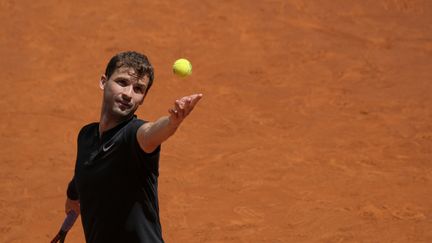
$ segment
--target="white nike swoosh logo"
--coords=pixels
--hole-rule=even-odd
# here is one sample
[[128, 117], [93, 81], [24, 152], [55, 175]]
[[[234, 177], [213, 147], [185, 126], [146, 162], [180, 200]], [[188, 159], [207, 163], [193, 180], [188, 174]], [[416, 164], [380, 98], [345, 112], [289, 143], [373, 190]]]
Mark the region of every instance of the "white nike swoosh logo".
[[113, 142], [108, 146], [107, 147], [105, 143], [102, 148], [104, 152], [106, 152], [116, 143]]

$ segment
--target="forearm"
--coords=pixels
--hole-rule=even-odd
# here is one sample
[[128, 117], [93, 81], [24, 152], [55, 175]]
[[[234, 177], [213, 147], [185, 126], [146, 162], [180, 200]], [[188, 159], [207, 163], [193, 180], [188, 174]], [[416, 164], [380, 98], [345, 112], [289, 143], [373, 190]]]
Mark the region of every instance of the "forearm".
[[186, 96], [180, 99], [175, 101], [174, 107], [169, 109], [168, 111], [170, 115], [166, 116], [160, 118], [154, 122], [143, 124], [138, 130], [137, 135], [137, 139], [141, 148], [146, 152], [152, 152], [161, 144], [171, 136], [175, 133], [179, 126], [183, 121], [189, 114], [197, 103], [201, 98], [203, 94], [195, 94], [190, 96]]
[[169, 116], [164, 116], [153, 122], [147, 127], [146, 128], [143, 134], [142, 139], [142, 144], [144, 144], [146, 148], [154, 149], [171, 136], [175, 133], [179, 125], [172, 122]]

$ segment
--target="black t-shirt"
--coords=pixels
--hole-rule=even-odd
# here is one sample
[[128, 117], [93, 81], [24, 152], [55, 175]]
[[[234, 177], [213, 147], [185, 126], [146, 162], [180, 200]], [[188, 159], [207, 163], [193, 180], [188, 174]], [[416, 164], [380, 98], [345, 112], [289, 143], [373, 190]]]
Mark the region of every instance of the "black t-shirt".
[[134, 117], [103, 133], [101, 139], [98, 130], [99, 123], [94, 123], [84, 126], [79, 133], [78, 140], [77, 158], [74, 177], [68, 186], [68, 197], [72, 199], [80, 199], [81, 218], [87, 243], [124, 243], [163, 242], [159, 216], [158, 197], [158, 174], [160, 145], [153, 153], [145, 153], [140, 147], [136, 138], [137, 129], [146, 122]]

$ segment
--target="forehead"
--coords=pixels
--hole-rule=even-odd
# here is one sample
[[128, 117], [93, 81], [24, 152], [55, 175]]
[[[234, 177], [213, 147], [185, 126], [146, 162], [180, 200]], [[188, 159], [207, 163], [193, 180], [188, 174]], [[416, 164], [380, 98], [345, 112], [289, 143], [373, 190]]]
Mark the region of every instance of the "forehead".
[[114, 80], [115, 79], [122, 78], [130, 80], [130, 81], [137, 82], [141, 84], [147, 85], [149, 78], [146, 74], [142, 77], [138, 77], [138, 76], [133, 68], [127, 67], [119, 67], [121, 68], [117, 68], [110, 78]]

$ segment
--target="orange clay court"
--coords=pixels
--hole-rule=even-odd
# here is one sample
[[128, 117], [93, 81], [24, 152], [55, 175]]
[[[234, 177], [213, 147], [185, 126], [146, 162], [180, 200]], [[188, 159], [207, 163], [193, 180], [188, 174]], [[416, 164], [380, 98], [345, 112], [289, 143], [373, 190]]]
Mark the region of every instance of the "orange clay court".
[[[119, 51], [136, 50], [149, 56], [156, 72], [155, 83], [137, 115], [142, 119], [153, 120], [165, 114], [176, 98], [196, 92], [203, 92], [204, 98], [180, 129], [162, 148], [159, 183], [160, 209], [165, 242], [316, 242], [329, 243], [354, 242], [395, 243], [432, 242], [432, 4], [429, 0], [333, 1], [268, 0], [262, 1], [200, 1], [196, 0], [164, 1], [21, 1], [1, 0], [0, 5], [0, 72], [2, 77], [0, 93], [0, 243], [48, 242], [57, 232], [64, 217], [65, 190], [73, 173], [77, 133], [83, 125], [99, 119], [102, 95], [97, 83], [110, 57]], [[172, 74], [172, 63], [180, 57], [188, 58], [193, 66], [193, 75], [182, 80]], [[67, 237], [66, 242], [85, 242], [79, 219]]]

